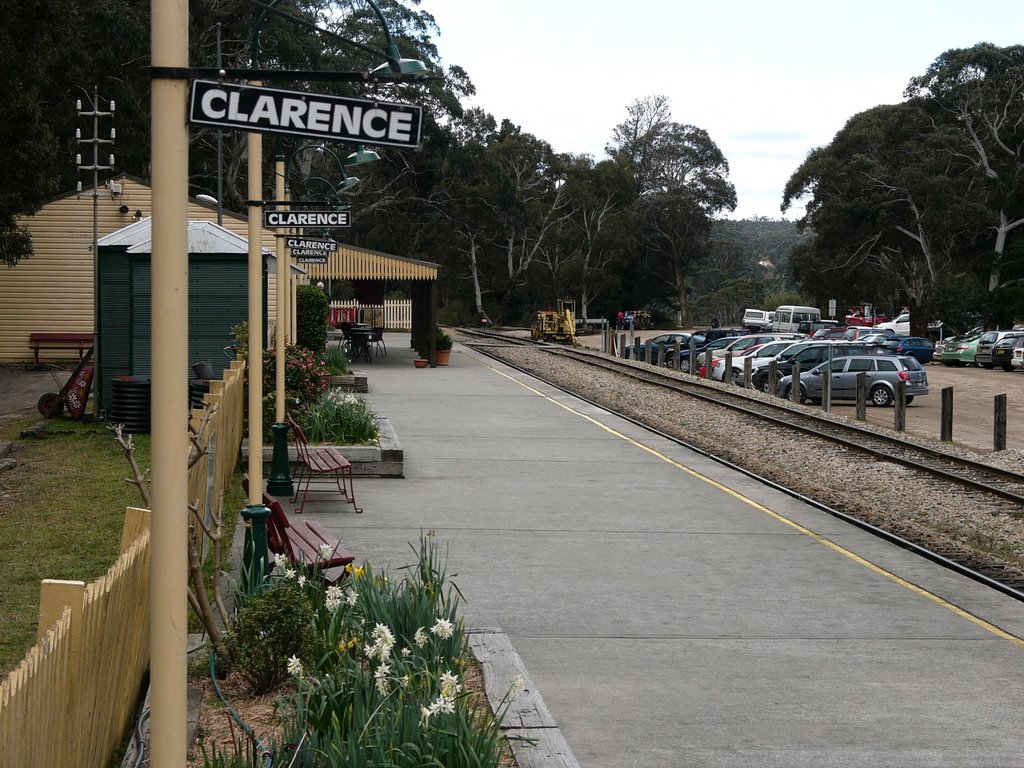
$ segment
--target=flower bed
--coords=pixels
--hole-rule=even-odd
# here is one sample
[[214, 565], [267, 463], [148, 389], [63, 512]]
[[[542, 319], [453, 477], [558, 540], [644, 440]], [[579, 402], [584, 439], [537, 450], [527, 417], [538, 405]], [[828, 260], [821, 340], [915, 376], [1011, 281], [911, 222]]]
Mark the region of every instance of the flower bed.
[[[252, 755], [266, 754], [264, 765], [343, 766], [500, 766], [506, 749], [499, 721], [485, 702], [468, 694], [464, 672], [468, 664], [457, 589], [449, 583], [432, 535], [421, 536], [417, 564], [406, 567], [400, 579], [374, 573], [369, 566], [348, 567], [350, 577], [340, 584], [326, 586], [308, 577], [301, 565], [279, 561], [267, 588], [246, 598], [230, 630], [228, 644], [237, 668], [254, 692], [277, 690], [280, 694], [274, 735], [259, 734], [238, 724], [237, 740], [227, 745], [200, 741], [203, 767], [233, 768], [251, 764]], [[522, 686], [513, 683], [506, 703]]]

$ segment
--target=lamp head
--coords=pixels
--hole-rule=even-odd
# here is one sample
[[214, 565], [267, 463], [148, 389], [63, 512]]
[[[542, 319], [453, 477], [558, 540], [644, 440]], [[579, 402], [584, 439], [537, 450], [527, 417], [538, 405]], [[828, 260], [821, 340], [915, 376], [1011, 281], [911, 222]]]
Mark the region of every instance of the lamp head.
[[366, 150], [364, 146], [359, 144], [356, 151], [347, 156], [341, 163], [345, 166], [351, 166], [380, 160], [379, 154], [372, 150]]
[[385, 53], [389, 60], [371, 70], [371, 75], [397, 75], [401, 79], [424, 79], [429, 75], [429, 71], [422, 61], [402, 58], [396, 45], [392, 42], [386, 46]]
[[337, 185], [336, 190], [339, 193], [356, 185], [360, 182], [360, 179], [356, 177], [350, 177], [343, 173], [342, 181]]

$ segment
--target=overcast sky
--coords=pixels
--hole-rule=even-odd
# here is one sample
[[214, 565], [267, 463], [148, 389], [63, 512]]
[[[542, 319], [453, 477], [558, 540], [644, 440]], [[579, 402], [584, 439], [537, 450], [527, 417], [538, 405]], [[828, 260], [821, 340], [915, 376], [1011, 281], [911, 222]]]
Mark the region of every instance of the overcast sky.
[[602, 160], [614, 126], [625, 119], [627, 106], [638, 98], [661, 93], [670, 99], [674, 121], [705, 128], [727, 158], [739, 201], [732, 219], [758, 215], [779, 219], [783, 186], [811, 149], [827, 144], [852, 115], [879, 104], [900, 102], [908, 79], [922, 73], [944, 51], [987, 41], [1003, 47], [1024, 42], [1024, 2], [1020, 0], [862, 0], [855, 2], [780, 0], [756, 2], [741, 0], [595, 2], [589, 0], [422, 0], [420, 8], [434, 15], [441, 32], [437, 42], [444, 63], [464, 66], [478, 90], [471, 103], [549, 142], [557, 152], [587, 153]]

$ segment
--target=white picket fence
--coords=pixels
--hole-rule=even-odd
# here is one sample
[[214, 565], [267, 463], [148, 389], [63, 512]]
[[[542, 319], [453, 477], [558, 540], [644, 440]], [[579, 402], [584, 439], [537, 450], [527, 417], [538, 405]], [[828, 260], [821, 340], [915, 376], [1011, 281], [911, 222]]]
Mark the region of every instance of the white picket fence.
[[[385, 300], [383, 305], [371, 305], [361, 304], [355, 300], [330, 302], [330, 316], [332, 324], [345, 320], [352, 322], [362, 322], [373, 327], [383, 327], [387, 330], [409, 330], [412, 326], [412, 302], [408, 299], [403, 300]], [[383, 315], [383, 324], [379, 321]]]

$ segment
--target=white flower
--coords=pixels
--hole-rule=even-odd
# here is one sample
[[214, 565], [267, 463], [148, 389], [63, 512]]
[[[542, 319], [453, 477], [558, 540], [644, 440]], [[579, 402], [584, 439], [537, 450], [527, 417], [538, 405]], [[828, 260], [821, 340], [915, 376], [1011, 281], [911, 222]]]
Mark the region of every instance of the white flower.
[[307, 580], [305, 575], [300, 575], [298, 578], [297, 582], [299, 587], [304, 587], [306, 583]]
[[293, 655], [293, 656], [289, 658], [287, 665], [287, 670], [289, 674], [295, 677], [301, 676], [303, 669], [301, 661], [298, 657]]
[[446, 713], [450, 714], [454, 712], [454, 700], [441, 695], [430, 705], [430, 712], [433, 716], [439, 713]]
[[329, 544], [323, 544], [319, 549], [319, 553], [320, 557], [325, 559], [329, 557], [333, 552], [333, 547]]
[[430, 709], [426, 707], [421, 707], [420, 727], [425, 730], [428, 726], [430, 717], [431, 717], [432, 713]]
[[358, 596], [358, 592], [354, 591], [349, 592], [346, 598], [346, 602], [347, 602], [349, 606], [355, 606]]
[[294, 568], [289, 568], [285, 570], [284, 575], [285, 578], [290, 580], [296, 578], [296, 572]]
[[337, 609], [341, 604], [341, 600], [328, 596], [325, 601], [325, 606], [329, 611], [333, 611]]
[[450, 672], [447, 671], [440, 676], [441, 690], [441, 695], [445, 698], [452, 699], [463, 689], [457, 677]]
[[421, 627], [416, 630], [414, 637], [414, 641], [417, 646], [421, 648], [425, 646], [428, 642], [428, 638], [423, 628]]
[[401, 650], [401, 654], [403, 657], [407, 657], [411, 654], [411, 650], [407, 647], [403, 647]]
[[287, 567], [290, 563], [290, 561], [286, 554], [280, 553], [274, 554], [275, 565], [279, 567]]
[[435, 635], [443, 639], [448, 639], [452, 637], [454, 630], [454, 625], [449, 621], [443, 618], [438, 618], [435, 624], [430, 631]]
[[327, 588], [326, 593], [327, 598], [339, 601], [342, 599], [343, 594], [343, 590], [338, 585], [332, 585]]
[[404, 688], [408, 687], [410, 680], [408, 673], [399, 678], [398, 683]]
[[512, 693], [519, 693], [525, 689], [525, 682], [522, 676], [518, 675], [512, 680], [511, 684], [510, 689]]
[[390, 670], [390, 665], [383, 663], [379, 665], [374, 674], [376, 686], [381, 695], [387, 695], [389, 691], [386, 676]]

